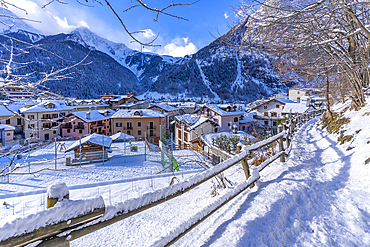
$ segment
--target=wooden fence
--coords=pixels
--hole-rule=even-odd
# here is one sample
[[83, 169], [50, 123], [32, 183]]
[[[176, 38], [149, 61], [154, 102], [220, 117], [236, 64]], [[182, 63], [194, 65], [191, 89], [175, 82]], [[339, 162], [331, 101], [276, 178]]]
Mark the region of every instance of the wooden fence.
[[[292, 137], [297, 129], [311, 118], [321, 114], [323, 110], [319, 109], [302, 115], [297, 116], [289, 121], [289, 123], [278, 127], [279, 132], [278, 134], [260, 142], [247, 146], [239, 147], [239, 153], [227, 160], [199, 174], [184, 181], [168, 187], [164, 189], [159, 193], [147, 193], [136, 199], [141, 202], [140, 206], [131, 207], [126, 205], [122, 210], [114, 213], [112, 217], [103, 217], [105, 220], [97, 220], [88, 224], [79, 224], [61, 230], [66, 234], [59, 234], [60, 232], [53, 234], [54, 225], [49, 226], [50, 231], [43, 229], [48, 233], [48, 237], [34, 239], [34, 241], [41, 240], [43, 241], [36, 246], [68, 246], [69, 242], [110, 225], [141, 212], [180, 196], [198, 186], [231, 167], [241, 162], [244, 170], [245, 174], [247, 180], [239, 185], [229, 193], [226, 199], [215, 206], [194, 223], [189, 223], [183, 232], [180, 232], [169, 241], [162, 245], [168, 246], [174, 243], [179, 239], [198, 225], [227, 203], [245, 190], [253, 186], [255, 182], [259, 179], [259, 172], [261, 171], [274, 161], [279, 158], [281, 162], [285, 162], [286, 156], [290, 153]], [[275, 142], [279, 142], [279, 152], [262, 163], [257, 168], [252, 170], [253, 174], [251, 174], [248, 164], [248, 158], [252, 152], [267, 146]], [[27, 238], [29, 234], [22, 236]], [[4, 243], [0, 241], [0, 246]], [[33, 241], [27, 241], [28, 244]], [[125, 201], [121, 204], [125, 205]], [[6, 240], [11, 242], [11, 239]], [[19, 246], [26, 245], [21, 244]]]

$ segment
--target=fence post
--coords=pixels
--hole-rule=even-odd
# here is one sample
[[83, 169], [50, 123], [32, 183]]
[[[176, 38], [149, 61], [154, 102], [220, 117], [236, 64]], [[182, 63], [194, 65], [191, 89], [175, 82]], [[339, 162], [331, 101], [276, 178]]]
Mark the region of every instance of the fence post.
[[[285, 151], [284, 150], [284, 148], [283, 137], [282, 135], [279, 139], [279, 152]], [[278, 128], [278, 133], [280, 133], [284, 130], [283, 129], [282, 125], [279, 125]], [[285, 155], [281, 155], [280, 158], [280, 162], [285, 162]]]
[[291, 134], [290, 129], [291, 121], [289, 125], [285, 124], [282, 126], [284, 126], [284, 130], [288, 131], [287, 132], [286, 141], [286, 145], [287, 149], [289, 148], [290, 144], [290, 132]]
[[[247, 162], [247, 158], [243, 158], [245, 159], [242, 159], [242, 164], [244, 172], [246, 176], [246, 178], [247, 180], [250, 176], [250, 172], [249, 167]], [[237, 144], [237, 150], [239, 154], [241, 152], [242, 144], [240, 143]], [[254, 187], [254, 183], [252, 184], [251, 184], [249, 188], [253, 188]]]
[[54, 156], [55, 160], [55, 171], [57, 168], [57, 139], [55, 136], [55, 144], [54, 142], [55, 146], [55, 158]]

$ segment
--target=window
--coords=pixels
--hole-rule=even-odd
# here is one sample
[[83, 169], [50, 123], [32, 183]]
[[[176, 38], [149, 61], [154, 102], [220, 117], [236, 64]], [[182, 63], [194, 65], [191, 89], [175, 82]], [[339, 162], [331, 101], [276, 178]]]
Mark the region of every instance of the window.
[[280, 105], [276, 105], [276, 108], [280, 108]]
[[127, 131], [127, 135], [131, 135], [131, 132], [129, 131]]
[[139, 131], [138, 129], [138, 135], [140, 136], [142, 134], [140, 129]]
[[242, 126], [242, 130], [244, 131], [245, 130], [245, 126]]
[[82, 129], [80, 129], [79, 132], [79, 134], [82, 134]]
[[28, 118], [29, 119], [31, 120], [34, 119], [34, 115], [29, 115]]
[[10, 133], [7, 133], [7, 136], [10, 136]]
[[300, 94], [300, 91], [297, 91], [297, 94]]
[[238, 122], [238, 117], [234, 117], [234, 122]]
[[182, 139], [181, 138], [181, 130], [178, 130], [178, 138]]
[[267, 109], [267, 105], [266, 106], [265, 104], [264, 109]]
[[53, 134], [56, 134], [56, 131], [53, 131]]
[[215, 133], [217, 133], [218, 132], [218, 128], [215, 128]]
[[264, 121], [264, 124], [267, 125], [268, 125], [268, 121]]
[[277, 126], [277, 122], [275, 120], [273, 123], [273, 126]]
[[137, 122], [137, 127], [141, 127], [142, 126], [141, 122]]
[[268, 116], [268, 112], [264, 112], [264, 116]]
[[53, 114], [52, 118], [58, 118], [58, 114]]
[[67, 133], [70, 133], [70, 129], [67, 129]]
[[126, 124], [127, 130], [131, 130], [132, 129], [132, 125], [131, 122], [127, 122]]
[[60, 117], [64, 117], [65, 115], [64, 111], [63, 113], [62, 111], [59, 115]]
[[228, 124], [228, 127], [232, 126], [231, 125], [230, 121]]
[[150, 143], [154, 143], [154, 139], [152, 138], [149, 139]]
[[116, 127], [122, 127], [122, 123], [121, 122], [117, 122], [116, 125]]
[[22, 123], [21, 118], [17, 118], [17, 125], [22, 125]]
[[6, 122], [6, 124], [10, 124], [10, 119], [7, 119]]
[[277, 113], [275, 112], [271, 112], [271, 117], [277, 117]]

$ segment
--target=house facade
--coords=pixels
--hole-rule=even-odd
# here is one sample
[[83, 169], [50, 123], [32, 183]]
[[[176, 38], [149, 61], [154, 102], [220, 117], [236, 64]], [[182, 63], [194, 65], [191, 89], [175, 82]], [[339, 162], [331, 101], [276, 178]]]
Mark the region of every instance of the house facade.
[[236, 105], [214, 105], [208, 104], [202, 106], [198, 109], [194, 111], [194, 114], [212, 119], [213, 120], [219, 125], [219, 128], [214, 132], [223, 132], [232, 131], [234, 125], [236, 129], [239, 129], [239, 118], [244, 112], [240, 110], [238, 110]]
[[74, 108], [71, 106], [66, 105], [65, 101], [59, 100], [51, 100], [42, 102], [28, 108], [22, 108], [18, 111], [23, 115], [24, 119], [24, 129], [25, 138], [30, 138], [30, 142], [44, 141], [49, 140], [56, 137], [60, 135], [60, 124], [59, 120], [63, 118], [72, 112]]
[[0, 105], [0, 124], [10, 125], [11, 126], [15, 127], [15, 132], [23, 132], [23, 129], [24, 121], [23, 119], [20, 115], [14, 114], [19, 112], [17, 111], [22, 108], [22, 105], [11, 105], [3, 106], [5, 105]]
[[217, 122], [208, 117], [204, 117], [193, 114], [186, 114], [175, 117], [175, 144], [182, 148], [187, 148], [192, 142], [192, 141], [200, 136], [209, 134], [217, 132], [218, 125]]
[[88, 134], [94, 134], [94, 133], [107, 135], [107, 136], [111, 135], [110, 117], [114, 115], [115, 111], [108, 109], [100, 110], [83, 111], [73, 112], [68, 115], [63, 119], [61, 127], [62, 131], [62, 137], [77, 137], [81, 136], [82, 137]]
[[166, 113], [167, 114], [166, 119], [166, 125], [168, 129], [172, 132], [174, 131], [174, 125], [169, 124], [174, 121], [175, 117], [183, 114], [184, 113], [182, 109], [172, 106], [167, 103], [159, 103], [157, 104], [151, 105], [148, 109], [154, 110], [162, 113]]
[[276, 98], [267, 101], [261, 104], [250, 109], [250, 113], [251, 112], [253, 111], [257, 113], [253, 115], [253, 117], [257, 122], [258, 124], [274, 129], [278, 128], [277, 127], [277, 119], [282, 118], [283, 118], [282, 112], [284, 108], [287, 103], [296, 103], [293, 101], [288, 99], [282, 98]]
[[110, 105], [113, 110], [115, 110], [121, 105], [127, 102], [128, 103], [132, 102], [136, 102], [140, 101], [134, 96], [133, 97], [133, 93], [129, 93], [126, 95], [110, 95], [112, 94], [106, 95], [101, 95], [101, 97], [106, 103]]
[[166, 118], [167, 114], [152, 110], [148, 109], [140, 109], [136, 110], [120, 110], [115, 113], [111, 118], [111, 126], [112, 134], [120, 133], [119, 132], [134, 136], [137, 141], [144, 140], [146, 135], [148, 141], [152, 143], [159, 143], [161, 130], [167, 128], [166, 123]]
[[306, 95], [307, 92], [304, 90], [292, 88], [290, 89], [289, 90], [289, 94], [288, 92], [289, 100], [291, 100], [295, 102], [300, 103], [300, 98], [305, 95]]

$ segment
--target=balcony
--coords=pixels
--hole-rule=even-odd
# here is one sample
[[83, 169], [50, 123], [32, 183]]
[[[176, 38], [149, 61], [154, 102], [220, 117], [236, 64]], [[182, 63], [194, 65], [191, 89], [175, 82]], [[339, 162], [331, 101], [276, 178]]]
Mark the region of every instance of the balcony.
[[78, 125], [73, 128], [75, 129], [84, 129], [84, 125]]
[[147, 126], [147, 129], [150, 130], [155, 130], [156, 128], [156, 126]]
[[123, 127], [123, 130], [133, 130], [132, 126], [128, 126], [130, 127]]
[[61, 128], [66, 129], [72, 129], [72, 125], [66, 124], [65, 124], [61, 126], [63, 127]]
[[149, 137], [156, 137], [156, 134], [155, 133], [151, 133], [150, 135], [149, 133]]

